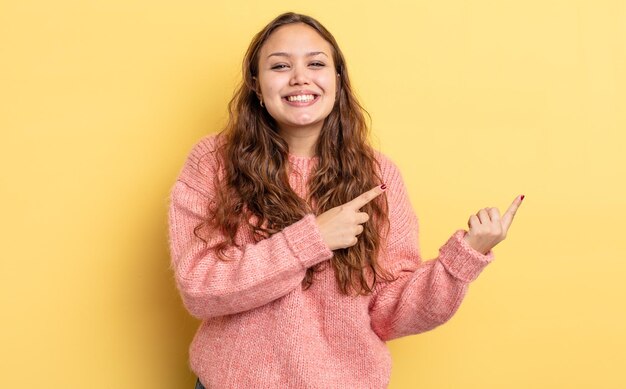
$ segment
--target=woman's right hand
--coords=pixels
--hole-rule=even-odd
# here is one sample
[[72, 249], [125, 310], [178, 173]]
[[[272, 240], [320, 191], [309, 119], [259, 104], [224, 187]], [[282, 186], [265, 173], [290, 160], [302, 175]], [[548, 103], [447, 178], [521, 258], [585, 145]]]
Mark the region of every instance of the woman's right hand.
[[385, 191], [386, 187], [384, 184], [371, 189], [345, 204], [335, 207], [323, 213], [315, 218], [324, 241], [330, 250], [334, 250], [354, 246], [358, 241], [357, 237], [364, 229], [362, 224], [369, 220], [369, 215], [364, 212], [359, 212], [361, 208]]

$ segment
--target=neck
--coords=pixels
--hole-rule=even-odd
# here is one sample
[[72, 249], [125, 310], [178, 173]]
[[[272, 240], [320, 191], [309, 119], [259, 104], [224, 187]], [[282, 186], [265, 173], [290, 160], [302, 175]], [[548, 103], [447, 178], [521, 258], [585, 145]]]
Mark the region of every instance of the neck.
[[293, 155], [304, 157], [311, 157], [315, 156], [315, 146], [318, 138], [321, 131], [321, 127], [319, 128], [304, 129], [300, 128], [293, 128], [281, 127], [279, 133], [287, 143], [289, 147], [289, 152]]

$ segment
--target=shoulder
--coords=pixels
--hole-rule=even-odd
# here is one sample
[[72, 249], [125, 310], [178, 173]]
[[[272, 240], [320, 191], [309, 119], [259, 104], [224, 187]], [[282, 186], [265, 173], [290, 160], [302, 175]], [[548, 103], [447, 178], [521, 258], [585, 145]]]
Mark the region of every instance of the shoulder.
[[385, 194], [388, 204], [388, 215], [390, 224], [390, 228], [388, 237], [387, 248], [394, 246], [398, 243], [405, 242], [417, 242], [418, 226], [418, 219], [413, 208], [408, 191], [398, 165], [390, 158], [379, 151], [375, 151], [376, 159], [380, 168], [380, 174], [381, 180], [388, 186]]
[[189, 154], [189, 158], [191, 158], [200, 162], [208, 156], [218, 150], [221, 144], [220, 144], [223, 138], [223, 136], [219, 134], [208, 134], [199, 139], [192, 147]]
[[401, 172], [397, 164], [392, 159], [381, 152], [375, 150], [375, 154], [381, 180], [387, 187], [386, 196], [388, 201], [390, 217], [393, 218], [401, 213], [401, 219], [406, 221], [408, 216], [412, 213], [412, 208], [409, 194]]
[[211, 185], [214, 177], [218, 174], [218, 152], [223, 143], [223, 136], [218, 134], [203, 135], [192, 147], [176, 180], [183, 182], [188, 186], [201, 193], [208, 196], [213, 186]]
[[398, 166], [391, 158], [380, 151], [374, 149], [374, 154], [377, 165], [378, 172], [383, 182], [388, 185], [396, 183], [403, 183], [402, 175]]

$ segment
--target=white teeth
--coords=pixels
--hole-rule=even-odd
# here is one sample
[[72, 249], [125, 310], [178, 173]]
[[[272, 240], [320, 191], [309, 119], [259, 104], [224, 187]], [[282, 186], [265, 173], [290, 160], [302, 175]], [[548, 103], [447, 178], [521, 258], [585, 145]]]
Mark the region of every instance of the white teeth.
[[295, 96], [288, 96], [287, 99], [288, 101], [293, 102], [308, 102], [313, 100], [314, 99], [314, 95], [297, 95]]

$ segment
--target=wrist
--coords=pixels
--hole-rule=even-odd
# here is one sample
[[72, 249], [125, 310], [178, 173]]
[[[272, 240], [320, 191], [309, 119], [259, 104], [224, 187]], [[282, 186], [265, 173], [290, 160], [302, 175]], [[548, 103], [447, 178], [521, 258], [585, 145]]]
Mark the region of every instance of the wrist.
[[463, 238], [471, 248], [480, 253], [484, 255], [488, 253], [490, 249], [485, 247], [474, 241], [468, 233], [466, 233]]

